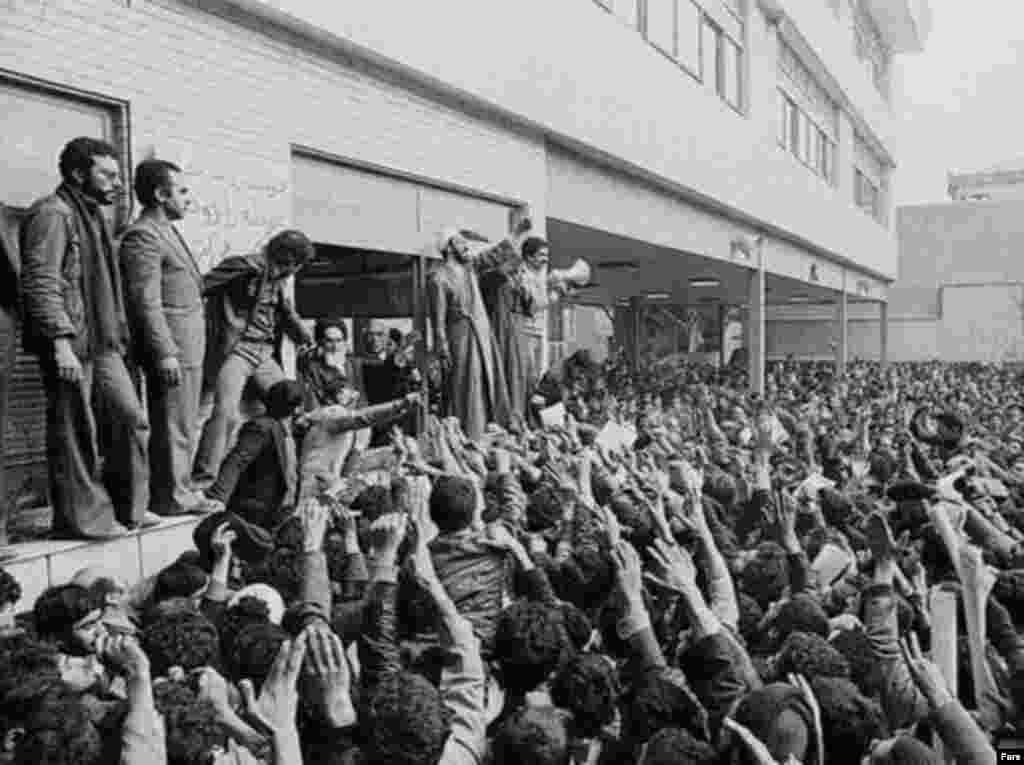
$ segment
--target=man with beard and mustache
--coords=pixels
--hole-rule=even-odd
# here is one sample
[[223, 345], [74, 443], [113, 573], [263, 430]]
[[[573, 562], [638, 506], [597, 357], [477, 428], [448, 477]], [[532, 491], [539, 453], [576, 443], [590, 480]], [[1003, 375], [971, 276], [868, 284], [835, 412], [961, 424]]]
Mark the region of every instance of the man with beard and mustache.
[[[438, 249], [444, 260], [428, 277], [428, 295], [434, 332], [434, 350], [440, 360], [443, 374], [444, 415], [457, 417], [469, 439], [478, 440], [489, 423], [494, 422], [504, 427], [509, 424], [510, 408], [504, 365], [486, 310], [480, 287], [478, 273], [501, 267], [506, 263], [519, 257], [519, 243], [510, 239], [472, 251], [466, 232], [448, 228], [439, 236]], [[529, 218], [524, 218], [512, 235], [517, 239], [526, 234], [531, 226]]]
[[39, 200], [29, 209], [23, 228], [22, 276], [26, 348], [38, 354], [47, 396], [47, 450], [55, 534], [102, 539], [124, 535], [130, 527], [149, 524], [148, 450], [149, 424], [125, 362], [129, 336], [119, 265], [114, 255], [111, 232], [101, 209], [113, 204], [123, 188], [116, 149], [104, 141], [79, 136], [65, 146], [58, 161], [63, 181], [54, 193]]

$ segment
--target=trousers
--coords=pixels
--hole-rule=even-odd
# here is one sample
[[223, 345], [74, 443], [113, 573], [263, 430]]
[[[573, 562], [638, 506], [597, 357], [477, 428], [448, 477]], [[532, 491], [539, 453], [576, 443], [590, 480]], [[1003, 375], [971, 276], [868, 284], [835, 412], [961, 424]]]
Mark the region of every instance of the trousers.
[[266, 354], [262, 357], [231, 352], [219, 370], [213, 390], [203, 392], [203, 399], [212, 400], [212, 411], [203, 428], [196, 455], [193, 470], [193, 482], [200, 486], [212, 483], [217, 477], [221, 463], [227, 451], [233, 443], [242, 420], [241, 404], [246, 385], [251, 382], [261, 395], [266, 393], [273, 385], [285, 379], [284, 372], [271, 354], [269, 345]]
[[154, 374], [148, 375], [146, 382], [148, 412], [151, 428], [149, 447], [150, 485], [150, 510], [161, 515], [179, 515], [192, 509], [196, 500], [190, 488], [193, 456], [198, 438], [200, 400], [203, 370], [201, 365], [181, 367], [179, 385], [169, 388]]
[[148, 459], [149, 423], [123, 356], [115, 352], [106, 352], [82, 363], [82, 378], [72, 383], [59, 378], [50, 359], [41, 360], [47, 397], [47, 453], [53, 511], [53, 530], [56, 534], [87, 538], [107, 536], [120, 530], [118, 524], [138, 524], [149, 507], [149, 468]]

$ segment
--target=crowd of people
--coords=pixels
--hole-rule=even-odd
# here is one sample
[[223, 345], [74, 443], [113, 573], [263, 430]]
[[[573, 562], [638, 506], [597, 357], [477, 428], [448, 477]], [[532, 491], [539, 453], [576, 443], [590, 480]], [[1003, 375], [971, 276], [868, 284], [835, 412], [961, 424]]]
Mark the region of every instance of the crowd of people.
[[[306, 494], [283, 519], [253, 518], [244, 507], [212, 513], [194, 530], [195, 547], [139, 587], [129, 588], [101, 570], [88, 570], [37, 598], [29, 624], [0, 636], [0, 712], [6, 756], [22, 763], [306, 763], [539, 765], [729, 763], [995, 763], [995, 742], [1019, 729], [1024, 701], [1024, 546], [1024, 408], [1015, 371], [988, 366], [852, 364], [841, 377], [827, 364], [782, 363], [769, 369], [764, 398], [748, 394], [742, 370], [676, 365], [639, 372], [577, 354], [544, 379], [544, 395], [565, 405], [566, 420], [541, 427], [522, 417], [470, 440], [456, 420], [434, 418], [415, 440], [393, 428], [387, 463], [343, 469], [338, 485]], [[17, 599], [17, 583], [1, 576], [4, 600]]]
[[[1024, 703], [1024, 406], [1016, 371], [984, 365], [854, 363], [839, 374], [833, 365], [787, 362], [768, 368], [764, 396], [749, 394], [745, 370], [670, 362], [635, 365], [620, 357], [599, 364], [581, 350], [537, 378], [523, 337], [529, 318], [566, 287], [546, 278], [547, 250], [524, 217], [502, 243], [473, 243], [472, 231], [446, 230], [437, 244], [441, 262], [428, 278], [438, 401], [424, 401], [408, 338], [371, 323], [372, 354], [352, 357], [346, 321], [322, 318], [311, 333], [291, 306], [285, 281], [313, 256], [313, 245], [297, 230], [280, 233], [259, 253], [228, 258], [203, 276], [173, 224], [187, 211], [188, 190], [176, 165], [146, 159], [133, 175], [142, 214], [115, 243], [102, 214], [122, 186], [116, 154], [103, 142], [75, 138], [61, 154], [62, 186], [28, 212], [19, 241], [25, 342], [38, 353], [48, 396], [48, 451], [57, 531], [105, 539], [150, 522], [149, 514], [199, 513], [193, 547], [142, 584], [122, 582], [103, 569], [86, 569], [38, 596], [27, 619], [0, 630], [0, 761], [38, 765], [148, 764], [572, 765], [994, 763], [997, 742], [1019, 731]], [[282, 333], [301, 344], [297, 379], [288, 379], [274, 354]], [[20, 601], [20, 584], [0, 570], [0, 606]], [[251, 388], [260, 406], [243, 419], [240, 403]], [[204, 396], [213, 412], [199, 429], [197, 415]]]

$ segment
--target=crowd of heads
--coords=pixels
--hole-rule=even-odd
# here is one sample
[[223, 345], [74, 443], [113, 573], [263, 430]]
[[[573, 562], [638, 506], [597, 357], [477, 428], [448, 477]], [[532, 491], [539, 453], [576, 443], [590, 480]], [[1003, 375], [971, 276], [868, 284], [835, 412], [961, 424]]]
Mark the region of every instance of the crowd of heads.
[[[594, 763], [895, 763], [994, 762], [994, 741], [1020, 730], [1024, 693], [1024, 417], [1018, 372], [1006, 366], [852, 363], [842, 376], [829, 364], [782, 363], [769, 367], [764, 396], [748, 394], [743, 372], [680, 363], [636, 369], [578, 354], [566, 362], [561, 385], [568, 416], [564, 424], [544, 427], [520, 420], [471, 443], [455, 422], [431, 420], [419, 439], [395, 432], [389, 469], [344, 476], [342, 495], [318, 497], [283, 516], [269, 533], [225, 512], [204, 520], [194, 533], [195, 546], [138, 587], [126, 588], [108, 573], [91, 571], [39, 595], [24, 626], [0, 635], [0, 730], [7, 761], [85, 765], [115, 761], [153, 736], [172, 765], [244, 761], [421, 765], [479, 762], [555, 765]], [[11, 604], [21, 598], [17, 582], [3, 574], [0, 599]], [[294, 410], [300, 393], [285, 386], [273, 406]], [[138, 723], [150, 707], [162, 733]]]

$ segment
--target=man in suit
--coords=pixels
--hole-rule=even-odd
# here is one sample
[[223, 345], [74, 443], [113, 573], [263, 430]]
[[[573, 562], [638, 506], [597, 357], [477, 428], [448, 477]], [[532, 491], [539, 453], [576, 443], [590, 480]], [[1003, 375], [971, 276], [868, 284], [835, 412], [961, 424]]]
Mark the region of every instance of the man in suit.
[[8, 396], [11, 381], [17, 360], [17, 350], [16, 341], [19, 300], [20, 255], [15, 212], [0, 203], [0, 561], [13, 556], [13, 552], [8, 546], [8, 520], [10, 508], [5, 477], [5, 447], [4, 438], [6, 429]]
[[134, 357], [145, 374], [148, 411], [152, 431], [150, 441], [150, 508], [159, 515], [180, 515], [196, 509], [199, 500], [190, 488], [191, 462], [197, 432], [205, 338], [201, 274], [191, 251], [173, 223], [183, 218], [191, 201], [179, 167], [169, 162], [150, 158], [137, 165], [134, 181], [136, 195], [143, 208], [141, 215], [124, 233], [120, 248], [120, 262], [124, 277], [128, 315], [134, 329], [133, 343]]
[[204, 510], [210, 513], [228, 510], [254, 525], [273, 530], [284, 518], [282, 509], [295, 505], [297, 493], [299, 469], [295, 438], [292, 431], [293, 420], [301, 411], [304, 401], [304, 390], [296, 380], [283, 380], [274, 384], [264, 396], [266, 414], [249, 420], [241, 427], [236, 444], [223, 461], [216, 480], [205, 492]]
[[[38, 355], [47, 395], [47, 446], [54, 533], [87, 538], [110, 538], [125, 534], [128, 527], [149, 524], [148, 450], [149, 423], [124, 360], [130, 340], [119, 265], [115, 255], [108, 223], [101, 208], [111, 205], [123, 190], [117, 151], [105, 141], [84, 137], [69, 141], [58, 160], [63, 181], [55, 192], [32, 205], [22, 228], [22, 297], [25, 310], [25, 346]], [[115, 424], [127, 437], [101, 439], [97, 424]]]
[[312, 242], [300, 231], [288, 230], [274, 236], [262, 251], [251, 255], [228, 257], [204, 276], [207, 336], [203, 383], [204, 397], [213, 402], [213, 411], [204, 428], [193, 468], [193, 483], [198, 487], [207, 487], [217, 474], [225, 451], [232, 442], [241, 418], [240, 403], [247, 384], [252, 383], [263, 395], [285, 377], [278, 360], [279, 342], [284, 332], [302, 346], [311, 345], [313, 338], [298, 316], [286, 291], [287, 279], [298, 271], [315, 253]]

